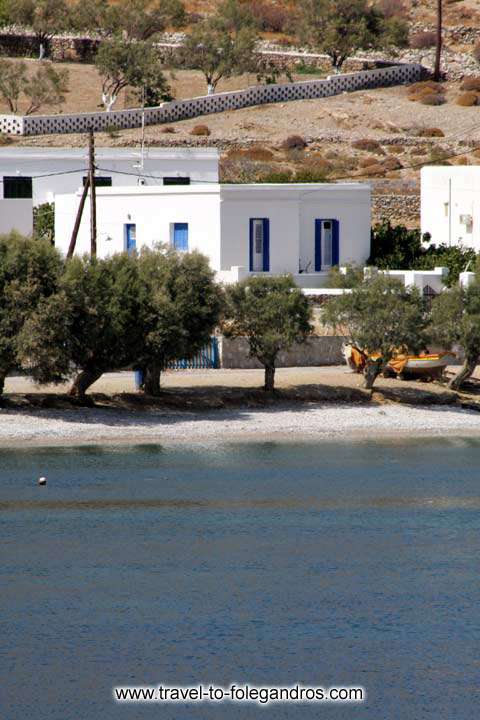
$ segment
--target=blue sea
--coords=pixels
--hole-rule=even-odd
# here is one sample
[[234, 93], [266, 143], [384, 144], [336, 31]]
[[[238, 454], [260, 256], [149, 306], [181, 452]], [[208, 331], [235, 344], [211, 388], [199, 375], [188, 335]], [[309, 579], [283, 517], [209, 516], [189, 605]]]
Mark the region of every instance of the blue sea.
[[[463, 720], [480, 716], [480, 442], [470, 439], [430, 439], [414, 442], [298, 443], [270, 442], [223, 444], [220, 437], [217, 445], [164, 447], [151, 445], [0, 450], [0, 719], [5, 720], [61, 720], [269, 718], [317, 718], [377, 720]], [[229, 685], [233, 683], [260, 686], [363, 686], [367, 693], [366, 703], [346, 705], [292, 704], [116, 704], [111, 689], [118, 685]], [[40, 474], [48, 477], [47, 487], [36, 485]]]

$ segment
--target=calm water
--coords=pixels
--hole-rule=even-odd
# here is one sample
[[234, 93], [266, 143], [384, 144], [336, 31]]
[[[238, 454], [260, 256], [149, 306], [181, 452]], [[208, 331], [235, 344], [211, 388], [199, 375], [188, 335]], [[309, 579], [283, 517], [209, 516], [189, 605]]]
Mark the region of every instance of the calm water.
[[[2, 720], [108, 720], [120, 718], [348, 718], [401, 720], [479, 718], [480, 689], [480, 444], [472, 440], [429, 440], [421, 443], [301, 444], [265, 443], [198, 448], [124, 447], [0, 451], [0, 699]], [[364, 685], [369, 694], [366, 706], [281, 706], [262, 708], [246, 705], [118, 706], [110, 699], [113, 684], [228, 684], [232, 682], [263, 684]], [[35, 483], [40, 474], [49, 475], [48, 487], [39, 489]]]

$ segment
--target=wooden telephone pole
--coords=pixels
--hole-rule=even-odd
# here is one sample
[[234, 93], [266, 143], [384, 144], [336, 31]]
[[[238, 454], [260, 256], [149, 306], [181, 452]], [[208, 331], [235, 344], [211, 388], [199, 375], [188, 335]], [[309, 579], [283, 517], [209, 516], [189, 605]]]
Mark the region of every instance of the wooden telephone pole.
[[71, 258], [74, 253], [79, 230], [87, 196], [90, 189], [90, 244], [91, 256], [95, 257], [97, 253], [97, 232], [96, 209], [95, 161], [94, 133], [91, 129], [89, 132], [89, 163], [88, 174], [84, 184], [83, 190], [79, 205], [67, 255], [67, 259]]
[[435, 59], [434, 76], [434, 80], [438, 82], [441, 78], [441, 66], [442, 44], [443, 22], [443, 0], [437, 0], [437, 15], [436, 38], [436, 48]]

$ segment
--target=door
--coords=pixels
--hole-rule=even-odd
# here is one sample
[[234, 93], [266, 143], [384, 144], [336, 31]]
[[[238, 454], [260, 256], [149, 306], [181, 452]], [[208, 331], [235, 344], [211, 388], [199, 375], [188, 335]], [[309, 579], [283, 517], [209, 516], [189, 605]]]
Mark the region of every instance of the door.
[[269, 272], [269, 219], [265, 218], [257, 218], [255, 219], [250, 219], [250, 258], [249, 267], [252, 272]]
[[315, 271], [321, 271], [339, 264], [339, 222], [335, 219], [315, 219]]
[[125, 224], [125, 250], [129, 255], [133, 254], [136, 250], [136, 224]]
[[188, 251], [188, 223], [174, 223], [173, 230], [173, 245], [176, 250], [182, 252]]

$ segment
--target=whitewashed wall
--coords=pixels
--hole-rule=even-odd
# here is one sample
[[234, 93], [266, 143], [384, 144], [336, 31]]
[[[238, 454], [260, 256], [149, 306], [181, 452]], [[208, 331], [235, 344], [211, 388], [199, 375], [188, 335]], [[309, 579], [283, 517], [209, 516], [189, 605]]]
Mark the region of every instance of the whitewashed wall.
[[[421, 169], [421, 233], [430, 233], [434, 244], [461, 245], [480, 251], [480, 166], [447, 166], [443, 167], [426, 167]], [[464, 220], [471, 219], [471, 223]]]
[[6, 199], [0, 198], [0, 234], [4, 234], [9, 232], [15, 230], [25, 235], [31, 235], [33, 230], [33, 208], [31, 199]]
[[[156, 108], [146, 108], [145, 119], [147, 125], [166, 123], [256, 105], [294, 100], [319, 98], [332, 96], [345, 92], [415, 82], [423, 77], [424, 69], [420, 64], [406, 63], [379, 69], [330, 76], [324, 80], [253, 86], [244, 90], [222, 93], [166, 103]], [[99, 131], [114, 127], [120, 129], [140, 127], [142, 123], [142, 109], [133, 109], [120, 111], [42, 116], [40, 115], [23, 117], [8, 115], [0, 116], [0, 132], [18, 135], [42, 135], [58, 133], [76, 133], [91, 130]]]
[[[64, 148], [0, 148], [0, 197], [3, 197], [3, 176], [33, 177], [33, 206], [46, 202], [53, 202], [56, 193], [74, 193], [82, 186], [83, 178], [87, 173], [87, 153], [83, 150]], [[166, 150], [149, 149], [145, 154], [143, 176], [146, 186], [161, 184], [161, 176], [189, 176], [192, 181], [211, 182], [218, 182], [219, 176], [218, 168], [219, 154], [215, 148], [198, 148], [192, 149], [173, 148]], [[96, 161], [99, 168], [97, 175], [112, 177], [112, 186], [136, 186], [140, 172], [138, 168], [140, 152], [134, 149], [111, 149], [99, 148], [96, 153]]]
[[[370, 188], [363, 184], [290, 185], [221, 185], [179, 187], [98, 189], [97, 197], [98, 254], [102, 256], [125, 250], [125, 223], [136, 224], [137, 248], [170, 242], [172, 223], [186, 221], [189, 225], [189, 248], [198, 250], [208, 256], [212, 268], [219, 272], [219, 279], [228, 282], [246, 274], [249, 267], [249, 219], [257, 217], [270, 219], [270, 272], [276, 274], [293, 273], [304, 287], [319, 287], [326, 282], [326, 273], [298, 274], [300, 247], [307, 245], [314, 252], [314, 218], [332, 218], [340, 220], [340, 262], [365, 263], [370, 251]], [[63, 252], [67, 252], [79, 200], [79, 194], [56, 196], [55, 231], [56, 244]], [[89, 252], [89, 211], [87, 205], [81, 225], [77, 247], [79, 253]]]

